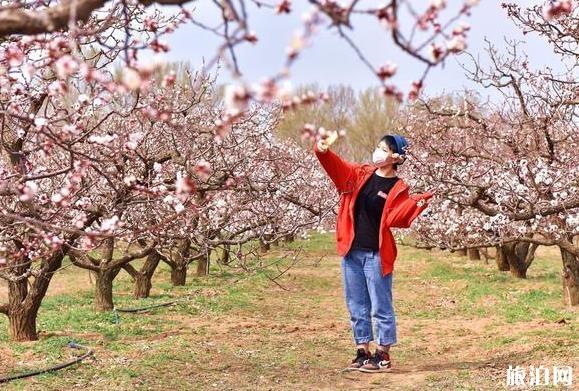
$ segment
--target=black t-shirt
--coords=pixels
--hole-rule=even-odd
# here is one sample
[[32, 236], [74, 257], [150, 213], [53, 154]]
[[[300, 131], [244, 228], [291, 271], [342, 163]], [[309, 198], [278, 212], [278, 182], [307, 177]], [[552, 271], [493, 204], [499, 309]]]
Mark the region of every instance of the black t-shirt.
[[381, 190], [386, 196], [399, 178], [397, 177], [382, 177], [374, 172], [361, 189], [356, 199], [354, 215], [354, 222], [355, 236], [352, 244], [352, 248], [357, 248], [375, 250], [379, 250], [379, 233], [381, 218], [386, 199], [378, 194]]

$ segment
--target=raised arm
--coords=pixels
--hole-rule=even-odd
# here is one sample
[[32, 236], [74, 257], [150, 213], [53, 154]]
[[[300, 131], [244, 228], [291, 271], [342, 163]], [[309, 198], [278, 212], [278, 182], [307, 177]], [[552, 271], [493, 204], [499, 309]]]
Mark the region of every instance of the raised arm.
[[358, 165], [354, 163], [351, 163], [343, 159], [327, 147], [323, 150], [320, 149], [318, 143], [314, 143], [314, 151], [323, 168], [340, 192], [348, 190], [346, 184], [347, 180], [351, 177], [354, 171]]

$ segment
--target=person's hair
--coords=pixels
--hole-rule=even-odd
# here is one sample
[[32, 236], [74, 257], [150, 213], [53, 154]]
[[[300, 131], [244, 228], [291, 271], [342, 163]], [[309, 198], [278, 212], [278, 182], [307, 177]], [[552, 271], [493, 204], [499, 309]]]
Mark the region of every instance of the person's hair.
[[[397, 146], [393, 138], [394, 137], [388, 136], [390, 135], [385, 135], [380, 139], [379, 143], [383, 141], [387, 144], [388, 148], [394, 153], [397, 153]], [[399, 164], [398, 163], [394, 163], [396, 164], [393, 164], [393, 168], [396, 170], [397, 169]]]

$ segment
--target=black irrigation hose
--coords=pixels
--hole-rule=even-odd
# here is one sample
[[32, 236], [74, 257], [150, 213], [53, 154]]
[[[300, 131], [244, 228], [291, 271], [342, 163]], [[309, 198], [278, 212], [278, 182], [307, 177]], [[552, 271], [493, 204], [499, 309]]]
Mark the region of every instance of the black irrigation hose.
[[143, 307], [133, 308], [113, 308], [113, 313], [115, 318], [114, 320], [117, 325], [120, 323], [119, 313], [141, 313], [146, 312], [150, 310], [158, 308], [171, 306], [191, 299], [191, 294], [186, 296], [172, 301]]
[[32, 371], [10, 376], [0, 377], [0, 384], [9, 382], [15, 380], [31, 377], [46, 373], [60, 370], [81, 362], [90, 357], [93, 356], [94, 352], [91, 348], [71, 342], [67, 346], [74, 349], [85, 349], [86, 351], [84, 354], [68, 362], [64, 363], [51, 367], [43, 369]]
[[113, 311], [119, 312], [122, 313], [135, 313], [144, 312], [152, 309], [170, 306], [174, 305], [183, 300], [181, 299], [182, 300], [177, 300], [169, 302], [151, 305], [150, 306], [135, 308], [117, 308], [115, 307]]

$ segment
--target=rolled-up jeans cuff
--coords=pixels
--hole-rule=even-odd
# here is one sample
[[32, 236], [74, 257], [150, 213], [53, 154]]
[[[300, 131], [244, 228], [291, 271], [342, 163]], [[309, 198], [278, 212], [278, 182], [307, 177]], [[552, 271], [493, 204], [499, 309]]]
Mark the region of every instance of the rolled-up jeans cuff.
[[378, 344], [384, 346], [391, 346], [396, 344], [397, 343], [396, 339], [392, 339], [380, 340], [379, 339], [375, 342]]
[[366, 338], [355, 338], [355, 343], [358, 344], [362, 344], [369, 343], [373, 339], [369, 337]]

